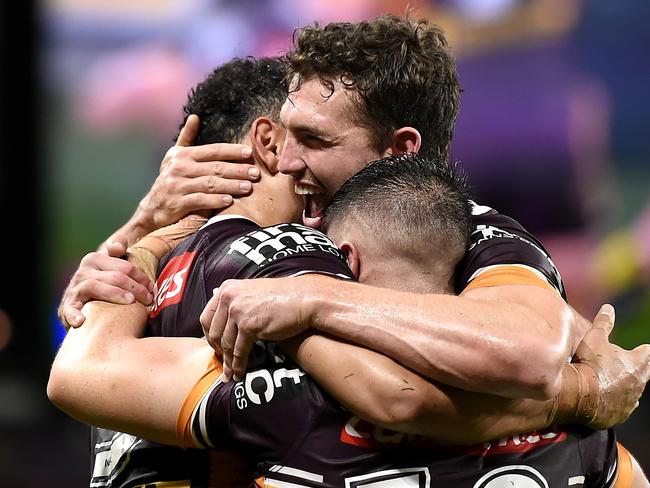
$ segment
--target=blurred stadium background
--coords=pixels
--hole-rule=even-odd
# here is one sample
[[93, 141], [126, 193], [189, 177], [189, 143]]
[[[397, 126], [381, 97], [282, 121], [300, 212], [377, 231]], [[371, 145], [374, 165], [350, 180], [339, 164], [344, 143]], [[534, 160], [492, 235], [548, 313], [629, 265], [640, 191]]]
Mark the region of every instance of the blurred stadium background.
[[[288, 48], [294, 28], [315, 21], [362, 20], [386, 12], [401, 14], [409, 7], [444, 27], [457, 55], [463, 94], [452, 157], [467, 170], [478, 200], [517, 218], [546, 244], [564, 276], [571, 303], [589, 318], [605, 300], [618, 309], [614, 340], [627, 349], [650, 340], [650, 204], [650, 28], [650, 4], [645, 0], [408, 0], [268, 0], [49, 0], [38, 3], [2, 2], [2, 163], [0, 173], [2, 204], [4, 274], [0, 322], [0, 486], [59, 487], [88, 486], [87, 430], [50, 407], [45, 396], [46, 372], [62, 333], [56, 318], [57, 301], [80, 258], [126, 220], [155, 177], [161, 157], [175, 135], [187, 90], [213, 68], [235, 56], [278, 55]], [[617, 430], [624, 444], [650, 469], [650, 395], [646, 394], [636, 415]]]

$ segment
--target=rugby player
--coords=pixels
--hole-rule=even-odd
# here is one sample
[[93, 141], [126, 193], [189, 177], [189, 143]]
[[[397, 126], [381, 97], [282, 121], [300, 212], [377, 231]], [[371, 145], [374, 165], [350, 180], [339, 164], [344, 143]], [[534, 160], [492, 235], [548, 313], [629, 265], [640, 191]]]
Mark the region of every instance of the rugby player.
[[[417, 449], [397, 450], [385, 448], [407, 440], [406, 435], [370, 428], [371, 435], [360, 435], [363, 425], [349, 415], [272, 345], [258, 346], [258, 368], [238, 383], [221, 383], [221, 369], [209, 345], [200, 339], [140, 338], [147, 318], [147, 309], [93, 303], [86, 325], [68, 335], [53, 367], [48, 393], [59, 406], [85, 421], [124, 430], [160, 441], [192, 447], [239, 446], [266, 477], [266, 486], [343, 486], [361, 486], [382, 481], [383, 486], [406, 486], [398, 483], [416, 482], [415, 486], [472, 486], [484, 481], [522, 479], [537, 486], [556, 486], [580, 479], [583, 486], [614, 486], [629, 486], [630, 469], [617, 470], [615, 440], [611, 431], [596, 432], [582, 428], [545, 431], [514, 438], [503, 446], [495, 444], [442, 451], [420, 439]], [[327, 214], [328, 228], [358, 273], [360, 262], [383, 262], [374, 275], [376, 286], [395, 284], [394, 275], [406, 268], [399, 286], [416, 291], [453, 293], [450, 276], [465, 250], [471, 220], [468, 197], [445, 163], [439, 165], [413, 155], [383, 159], [369, 166], [342, 187]], [[353, 392], [347, 404], [353, 413], [385, 399], [391, 411], [408, 403], [403, 397], [425, 396], [411, 428], [451, 442], [486, 439], [518, 427], [576, 420], [577, 404], [596, 392], [581, 396], [576, 387], [559, 402], [517, 401], [438, 388], [374, 352], [314, 335], [307, 339], [284, 344], [285, 349], [309, 366], [311, 372], [337, 395]], [[312, 230], [302, 234], [315, 249], [289, 252], [293, 237], [302, 227], [288, 225], [256, 230], [232, 242], [210, 268], [227, 272], [234, 267], [289, 269], [289, 261], [310, 262], [307, 272], [322, 272], [327, 269], [315, 260], [317, 247], [327, 249], [335, 266], [339, 258], [326, 237]], [[413, 234], [433, 240], [435, 251], [385, 259], [375, 242], [396, 243]], [[243, 217], [235, 215], [230, 218], [218, 217], [200, 231], [200, 242], [233, 219], [243, 225]], [[130, 254], [149, 263], [157, 251], [145, 237]], [[354, 398], [367, 382], [376, 384], [376, 390], [390, 396]], [[190, 262], [195, 244], [181, 243], [182, 253], [172, 258]], [[379, 236], [369, 230], [389, 220], [393, 227]], [[258, 246], [256, 255], [248, 244], [261, 240], [269, 245]], [[565, 365], [566, 371], [578, 371], [576, 366]], [[396, 423], [388, 415], [381, 423]], [[258, 207], [258, 216], [271, 214]], [[564, 388], [575, 379], [569, 376]], [[385, 198], [393, 192], [398, 198]]]
[[[485, 228], [478, 228], [480, 238], [470, 252], [465, 270], [484, 271], [486, 267], [498, 264], [522, 263], [529, 269], [515, 269], [500, 267], [491, 276], [487, 273], [481, 275], [483, 287], [470, 290], [474, 302], [467, 302], [459, 299], [451, 302], [442, 298], [431, 304], [439, 308], [426, 310], [434, 315], [414, 317], [405, 313], [406, 322], [423, 321], [425, 327], [414, 331], [410, 338], [406, 332], [396, 334], [397, 327], [392, 328], [392, 334], [374, 334], [380, 342], [385, 342], [388, 335], [392, 343], [384, 344], [384, 348], [397, 350], [394, 355], [407, 364], [414, 359], [421, 362], [419, 372], [427, 371], [428, 375], [475, 391], [498, 391], [508, 395], [526, 394], [532, 396], [552, 396], [561, 382], [560, 369], [563, 361], [575, 347], [575, 336], [580, 336], [580, 332], [567, 331], [568, 313], [554, 296], [544, 291], [545, 283], [531, 269], [538, 271], [557, 288], [562, 288], [551, 262], [536, 241], [517, 224], [506, 218], [490, 212], [477, 217], [478, 224], [483, 217]], [[320, 134], [311, 134], [298, 124], [286, 121], [289, 133], [294, 136], [294, 157], [297, 149], [303, 151], [302, 160], [310, 150], [314, 154], [339, 156], [331, 160], [342, 163], [342, 168], [330, 167], [331, 177], [325, 178], [326, 167], [317, 168], [317, 164], [326, 163], [324, 159], [317, 160], [309, 171], [313, 173], [301, 182], [303, 186], [311, 186], [312, 192], [325, 190], [322, 197], [311, 198], [318, 204], [310, 206], [312, 217], [319, 212], [319, 208], [341, 181], [372, 159], [384, 153], [373, 154], [378, 149], [369, 143], [373, 132], [363, 125], [357, 127], [350, 123], [358, 121], [354, 110], [364, 103], [356, 104], [353, 95], [349, 101], [350, 94], [354, 95], [355, 84], [333, 82], [330, 87], [327, 81], [343, 73], [325, 70], [322, 75], [324, 92], [320, 88], [320, 73], [310, 80], [308, 76], [290, 98], [300, 113], [299, 94], [310, 96], [308, 88], [310, 82], [312, 100], [307, 99], [315, 109], [308, 113], [313, 121], [332, 123], [318, 125], [332, 129], [340, 129], [338, 136], [353, 133], [349, 138], [335, 137], [324, 140]], [[400, 152], [419, 149], [422, 142], [419, 133], [441, 133], [437, 137], [444, 142], [434, 141], [433, 145], [446, 151], [444, 140], [450, 138], [457, 102], [457, 84], [454, 102], [454, 91], [426, 97], [426, 89], [417, 100], [425, 108], [423, 118], [414, 121], [413, 131], [407, 126], [388, 130], [391, 139], [390, 144], [383, 148], [385, 152]], [[477, 313], [476, 318], [481, 319], [487, 311], [499, 320], [482, 322], [483, 334], [479, 335], [469, 327], [439, 327], [441, 322], [452, 323], [464, 312], [467, 316], [468, 311]], [[408, 98], [415, 91], [406, 89], [393, 94], [384, 92], [386, 100], [392, 99], [406, 118], [416, 116], [416, 110], [404, 108]], [[377, 34], [382, 35], [391, 30], [390, 22], [384, 23], [381, 19], [372, 24], [363, 24], [364, 34]], [[417, 26], [415, 39], [411, 38], [404, 43], [407, 49], [411, 43], [429, 42], [431, 30], [425, 23]], [[448, 65], [449, 58], [443, 38], [434, 36], [438, 58]], [[427, 118], [447, 125], [447, 129], [438, 127], [429, 130], [427, 125], [418, 123]], [[471, 272], [460, 282], [460, 289], [471, 279], [476, 285], [478, 273]], [[431, 103], [450, 102], [446, 110], [436, 110], [431, 114]], [[526, 307], [545, 306], [542, 315], [526, 312]], [[508, 306], [507, 311], [516, 316], [510, 321], [495, 304]], [[320, 120], [318, 111], [333, 106], [334, 113], [327, 113]], [[509, 298], [505, 302], [497, 300], [499, 295], [494, 290], [499, 289]], [[523, 317], [528, 316], [529, 331], [519, 326]], [[419, 355], [413, 358], [407, 342], [420, 351]], [[409, 27], [402, 24], [398, 25], [401, 34], [409, 34]], [[498, 283], [527, 283], [526, 285], [490, 286]], [[395, 319], [393, 312], [388, 321], [383, 321], [379, 326], [391, 326], [390, 319]], [[383, 124], [377, 122], [364, 124], [380, 129]], [[451, 59], [452, 81], [455, 82], [455, 68]], [[297, 158], [285, 160], [285, 164], [300, 162]], [[430, 358], [440, 358], [439, 364], [431, 364]], [[356, 287], [352, 292], [356, 294], [362, 293], [363, 288]], [[450, 305], [458, 308], [460, 312], [443, 308]], [[437, 328], [430, 330], [425, 326], [433, 322]], [[236, 364], [237, 371], [240, 375], [243, 364]], [[536, 290], [528, 284], [538, 284], [540, 289]], [[387, 43], [380, 48], [391, 51]], [[396, 300], [404, 295], [391, 294]], [[243, 347], [238, 356], [244, 359]], [[371, 328], [367, 327], [362, 331], [354, 334], [367, 332]], [[556, 327], [548, 327], [547, 322], [552, 322]], [[213, 337], [220, 337], [218, 331], [213, 333]], [[330, 100], [339, 104], [326, 105]], [[506, 351], [498, 351], [504, 344]], [[362, 342], [371, 339], [356, 338]], [[229, 358], [229, 346], [225, 351]], [[436, 83], [444, 88], [445, 83]], [[430, 50], [425, 50], [427, 55], [431, 54]], [[404, 81], [396, 78], [398, 84]], [[368, 56], [377, 56], [371, 52]], [[378, 307], [377, 314], [382, 314]], [[354, 57], [348, 54], [347, 59]], [[558, 311], [551, 306], [559, 307]], [[521, 302], [513, 304], [513, 300]]]

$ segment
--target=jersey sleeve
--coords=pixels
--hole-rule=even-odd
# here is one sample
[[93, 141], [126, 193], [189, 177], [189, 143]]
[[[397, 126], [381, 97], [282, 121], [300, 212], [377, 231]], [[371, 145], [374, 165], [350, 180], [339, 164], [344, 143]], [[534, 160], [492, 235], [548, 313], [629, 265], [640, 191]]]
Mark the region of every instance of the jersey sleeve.
[[[492, 286], [504, 284], [528, 284], [554, 290], [566, 299], [566, 295], [560, 274], [547, 251], [540, 242], [515, 220], [499, 213], [492, 209], [474, 204], [473, 211], [473, 224], [467, 254], [456, 270], [457, 280], [456, 287], [458, 294], [469, 287]], [[484, 274], [490, 273], [488, 278], [478, 279]]]
[[286, 453], [309, 432], [309, 428], [326, 402], [315, 383], [292, 362], [285, 362], [284, 357], [278, 357], [275, 366], [273, 358], [269, 358], [264, 367], [247, 372], [241, 381], [224, 383], [212, 373], [206, 374], [188, 395], [183, 410], [179, 416], [178, 433], [183, 438], [185, 447], [216, 448], [235, 443], [256, 459], [273, 463], [280, 461], [282, 453]]

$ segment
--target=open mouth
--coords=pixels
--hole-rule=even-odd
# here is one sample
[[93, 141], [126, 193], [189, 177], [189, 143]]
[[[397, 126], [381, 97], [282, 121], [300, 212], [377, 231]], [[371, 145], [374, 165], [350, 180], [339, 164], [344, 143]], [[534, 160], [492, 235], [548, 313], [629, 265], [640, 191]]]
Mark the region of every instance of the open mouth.
[[311, 187], [307, 188], [304, 186], [296, 184], [295, 189], [296, 193], [305, 197], [305, 208], [302, 216], [303, 224], [312, 228], [319, 228], [322, 222], [325, 205], [324, 199], [322, 198], [323, 194]]

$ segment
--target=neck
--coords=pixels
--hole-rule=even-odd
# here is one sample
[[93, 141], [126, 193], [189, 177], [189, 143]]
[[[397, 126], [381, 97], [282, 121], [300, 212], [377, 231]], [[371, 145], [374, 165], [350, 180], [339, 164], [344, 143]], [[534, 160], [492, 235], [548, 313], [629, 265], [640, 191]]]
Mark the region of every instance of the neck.
[[448, 268], [437, 263], [423, 267], [423, 263], [406, 259], [388, 258], [380, 261], [375, 260], [366, 271], [363, 282], [370, 285], [402, 291], [420, 293], [454, 294], [453, 282], [453, 275]]

